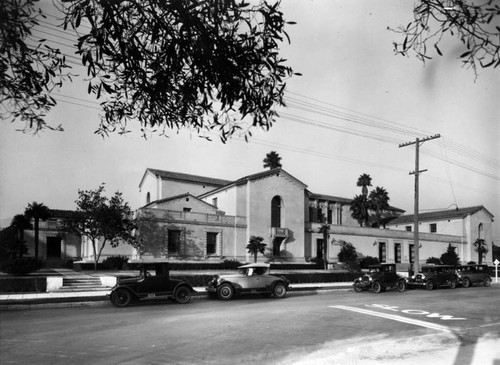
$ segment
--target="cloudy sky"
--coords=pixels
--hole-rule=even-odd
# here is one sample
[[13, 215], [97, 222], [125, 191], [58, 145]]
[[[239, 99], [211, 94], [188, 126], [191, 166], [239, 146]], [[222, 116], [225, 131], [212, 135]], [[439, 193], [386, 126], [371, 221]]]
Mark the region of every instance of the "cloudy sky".
[[[392, 205], [413, 213], [413, 195], [415, 152], [415, 145], [399, 149], [399, 144], [438, 134], [442, 137], [425, 143], [421, 146], [420, 169], [428, 169], [420, 178], [420, 211], [483, 205], [500, 220], [499, 128], [500, 108], [500, 69], [480, 70], [477, 80], [471, 70], [463, 69], [456, 58], [463, 50], [456, 41], [447, 41], [440, 47], [445, 55], [423, 64], [412, 56], [408, 58], [394, 55], [392, 43], [400, 38], [386, 28], [406, 24], [411, 20], [412, 2], [395, 0], [285, 0], [282, 7], [287, 20], [298, 22], [287, 29], [292, 42], [282, 46], [282, 53], [292, 67], [304, 76], [292, 78], [287, 85], [286, 101], [289, 107], [280, 110], [281, 118], [269, 132], [254, 130], [254, 136], [248, 144], [237, 136], [224, 145], [215, 138], [211, 143], [188, 131], [172, 132], [169, 137], [149, 136], [146, 141], [139, 134], [113, 135], [104, 139], [94, 133], [99, 124], [99, 105], [91, 96], [86, 95], [85, 73], [74, 64], [76, 71], [82, 75], [63, 88], [56, 97], [59, 105], [49, 114], [48, 123], [62, 123], [65, 132], [46, 131], [35, 136], [16, 131], [21, 125], [0, 123], [0, 219], [4, 226], [14, 214], [22, 213], [29, 202], [38, 201], [54, 209], [74, 209], [78, 189], [95, 189], [104, 182], [108, 195], [119, 190], [134, 209], [139, 207], [138, 183], [147, 167], [227, 179], [235, 179], [264, 170], [262, 160], [273, 149], [281, 156], [284, 169], [306, 184], [312, 192], [351, 198], [361, 190], [355, 185], [359, 175], [366, 173], [372, 176], [372, 185], [384, 187], [389, 193]], [[55, 42], [65, 49], [71, 62], [77, 61], [71, 48], [74, 37], [55, 28], [56, 19], [50, 16], [41, 24], [40, 35]], [[500, 245], [500, 225], [495, 222], [495, 242]], [[42, 0], [45, 9], [54, 14], [50, 0]]]

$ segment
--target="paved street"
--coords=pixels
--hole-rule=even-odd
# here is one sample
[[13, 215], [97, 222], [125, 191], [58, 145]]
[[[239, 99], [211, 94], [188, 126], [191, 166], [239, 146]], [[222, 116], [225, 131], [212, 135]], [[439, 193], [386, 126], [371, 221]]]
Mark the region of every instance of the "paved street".
[[246, 297], [227, 302], [215, 300], [195, 300], [187, 305], [168, 303], [143, 304], [121, 309], [112, 307], [48, 309], [0, 312], [0, 364], [254, 364], [401, 364], [461, 364], [500, 364], [500, 286], [490, 288], [478, 287], [466, 289], [412, 290], [404, 293], [392, 292], [377, 294], [366, 292], [358, 294], [351, 292], [306, 296], [294, 295], [281, 300], [258, 297]]

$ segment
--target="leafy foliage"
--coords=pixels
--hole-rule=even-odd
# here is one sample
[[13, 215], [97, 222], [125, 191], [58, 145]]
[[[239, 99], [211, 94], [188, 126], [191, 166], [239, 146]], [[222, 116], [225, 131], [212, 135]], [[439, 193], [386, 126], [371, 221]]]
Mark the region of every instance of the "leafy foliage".
[[122, 193], [117, 192], [109, 199], [103, 195], [104, 191], [104, 184], [95, 190], [78, 191], [79, 197], [76, 201], [77, 209], [73, 217], [63, 220], [61, 231], [71, 233], [76, 233], [89, 239], [93, 248], [95, 269], [105, 246], [108, 242], [112, 247], [116, 247], [123, 242], [131, 244], [135, 244], [135, 237], [132, 235], [136, 225], [132, 218], [132, 212], [127, 202], [123, 202]]
[[37, 271], [43, 267], [42, 261], [36, 258], [30, 257], [23, 258], [18, 258], [7, 261], [2, 264], [1, 269], [4, 272], [11, 275], [25, 275], [29, 273]]
[[360, 268], [365, 269], [369, 267], [371, 265], [376, 265], [380, 263], [379, 259], [377, 257], [367, 256], [361, 259], [359, 263]]
[[449, 244], [446, 252], [441, 255], [440, 260], [444, 265], [456, 265], [458, 264], [460, 260], [458, 255], [455, 250], [455, 247], [451, 246], [451, 244]]
[[251, 236], [249, 242], [246, 247], [246, 248], [249, 253], [254, 255], [254, 262], [257, 262], [257, 257], [258, 253], [264, 254], [267, 245], [263, 242], [263, 238], [259, 236]]
[[47, 45], [44, 39], [35, 40], [32, 36], [32, 30], [38, 23], [40, 18], [46, 17], [35, 9], [36, 0], [1, 0], [0, 5], [0, 103], [2, 107], [1, 115], [2, 119], [12, 122], [20, 120], [26, 123], [21, 130], [27, 132], [37, 132], [44, 128], [62, 130], [61, 126], [54, 127], [46, 124], [44, 119], [48, 111], [57, 104], [55, 100], [51, 95], [52, 92], [62, 86], [64, 80], [72, 77], [64, 70], [69, 67], [66, 63], [65, 56], [58, 50]]
[[281, 161], [281, 157], [279, 155], [276, 151], [272, 151], [268, 153], [267, 152], [266, 156], [263, 161], [263, 167], [271, 169], [280, 168], [282, 167]]
[[166, 257], [168, 252], [167, 245], [168, 230], [164, 225], [163, 227], [151, 212], [141, 212], [138, 214], [136, 223], [137, 225], [137, 229], [135, 239], [132, 244], [137, 251], [139, 255], [149, 254], [155, 257]]
[[103, 265], [105, 268], [112, 269], [122, 269], [124, 265], [128, 262], [129, 258], [125, 256], [119, 255], [117, 256], [112, 256], [108, 257], [103, 261]]
[[362, 194], [366, 196], [368, 195], [368, 187], [372, 185], [371, 184], [372, 178], [367, 174], [365, 173], [361, 175], [360, 176], [357, 181], [357, 185], [358, 187], [362, 187]]
[[338, 254], [338, 259], [340, 262], [349, 263], [355, 262], [357, 260], [358, 256], [356, 248], [354, 247], [352, 243], [346, 242], [344, 241], [340, 250]]
[[461, 42], [465, 49], [459, 57], [465, 67], [471, 67], [476, 75], [478, 66], [485, 68], [492, 66], [496, 68], [500, 65], [500, 28], [494, 20], [500, 15], [500, 4], [494, 0], [487, 0], [482, 2], [462, 0], [421, 0], [415, 3], [413, 13], [414, 19], [407, 26], [401, 26], [394, 30], [404, 36], [403, 41], [394, 43], [395, 54], [406, 55], [410, 52], [415, 53], [417, 58], [424, 62], [432, 58], [430, 54], [434, 52], [441, 56], [444, 54], [439, 46], [446, 34], [455, 37]]
[[369, 220], [369, 204], [367, 196], [363, 194], [359, 195], [356, 195], [350, 204], [351, 217], [358, 221], [361, 226], [365, 225], [366, 228], [369, 224], [368, 222]]
[[478, 260], [479, 264], [482, 264], [482, 259], [486, 257], [486, 255], [489, 251], [485, 240], [480, 238], [478, 238], [473, 244], [475, 248], [476, 252], [478, 252]]
[[370, 192], [369, 197], [369, 208], [375, 211], [376, 219], [376, 228], [380, 227], [382, 215], [382, 212], [389, 209], [389, 202], [390, 198], [386, 189], [377, 186], [375, 189]]
[[[285, 82], [293, 73], [278, 53], [280, 43], [289, 38], [284, 29], [286, 23], [277, 3], [272, 5], [265, 2], [254, 5], [235, 0], [186, 1], [168, 0], [93, 1], [75, 0], [67, 4], [64, 28], [73, 27], [80, 35], [77, 46], [83, 62], [91, 78], [87, 90], [103, 100], [101, 104], [104, 111], [99, 132], [105, 135], [118, 129], [121, 134], [129, 131], [128, 124], [132, 121], [138, 121], [144, 134], [149, 131], [165, 134], [167, 130], [191, 128], [199, 133], [217, 130], [223, 142], [241, 128], [242, 120], [249, 116], [251, 125], [270, 129], [277, 115], [274, 106], [283, 104]], [[245, 139], [252, 133], [245, 130]]]
[[429, 257], [428, 259], [427, 257], [426, 263], [431, 264], [441, 265], [442, 264], [441, 259], [440, 259], [436, 257]]

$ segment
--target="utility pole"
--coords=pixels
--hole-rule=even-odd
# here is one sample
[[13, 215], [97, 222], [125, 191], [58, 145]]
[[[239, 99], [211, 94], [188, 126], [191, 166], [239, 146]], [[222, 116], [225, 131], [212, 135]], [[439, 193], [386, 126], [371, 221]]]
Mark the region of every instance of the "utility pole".
[[427, 171], [427, 169], [423, 170], [419, 170], [419, 149], [420, 145], [426, 141], [436, 139], [441, 137], [438, 133], [436, 135], [420, 139], [416, 137], [416, 141], [404, 143], [399, 145], [399, 148], [415, 144], [416, 148], [415, 161], [415, 170], [409, 173], [411, 175], [415, 175], [414, 200], [414, 254], [415, 252], [414, 261], [414, 274], [419, 273], [419, 224], [418, 220], [419, 206], [419, 174], [423, 172]]

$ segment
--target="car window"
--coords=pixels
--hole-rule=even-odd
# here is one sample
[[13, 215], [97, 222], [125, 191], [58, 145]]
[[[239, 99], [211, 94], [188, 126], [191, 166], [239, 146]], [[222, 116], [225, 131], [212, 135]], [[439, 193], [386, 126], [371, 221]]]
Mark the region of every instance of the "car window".
[[252, 276], [254, 271], [254, 268], [248, 268], [247, 274], [248, 276]]

